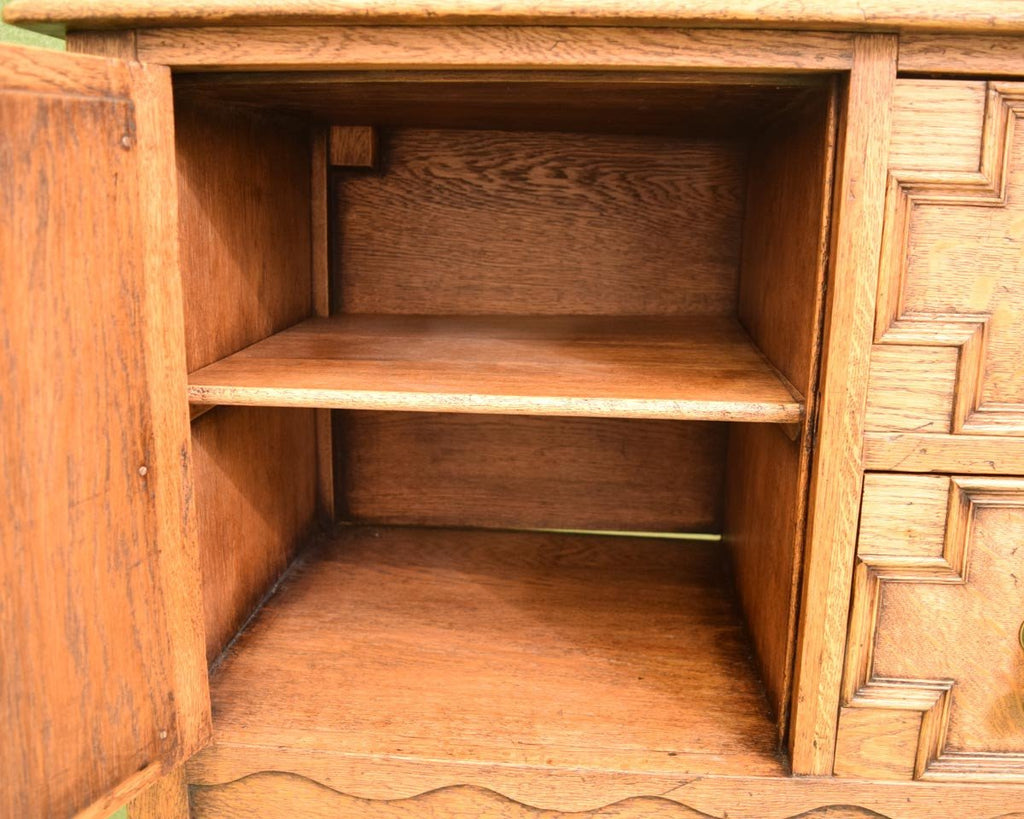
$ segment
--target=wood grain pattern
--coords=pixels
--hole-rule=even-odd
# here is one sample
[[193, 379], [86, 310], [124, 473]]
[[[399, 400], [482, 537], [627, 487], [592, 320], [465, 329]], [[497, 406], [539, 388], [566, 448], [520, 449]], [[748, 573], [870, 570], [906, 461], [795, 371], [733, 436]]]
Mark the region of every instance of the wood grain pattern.
[[310, 138], [305, 129], [246, 112], [181, 104], [177, 105], [175, 127], [179, 196], [179, 223], [185, 305], [186, 348], [189, 371], [198, 369], [311, 315]]
[[[304, 128], [243, 111], [179, 104], [176, 113], [176, 140], [180, 202], [179, 216], [188, 369], [196, 369], [309, 316], [313, 310], [313, 213], [310, 136]], [[309, 534], [316, 516], [317, 444], [313, 413], [220, 409], [194, 421], [195, 505], [200, 530], [207, 659], [212, 662], [284, 569], [298, 544]]]
[[498, 3], [481, 0], [448, 0], [431, 4], [429, 8], [410, 0], [210, 0], [12, 0], [5, 10], [6, 20], [44, 30], [66, 25], [72, 28], [162, 25], [261, 24], [300, 23], [306, 25], [338, 23], [484, 23], [551, 24], [578, 23], [635, 25], [714, 26], [863, 30], [985, 31], [1024, 32], [1024, 5], [1018, 0], [947, 0], [941, 3], [926, 3], [915, 0], [693, 0], [682, 6], [672, 0], [504, 0]]
[[[550, 771], [581, 781], [562, 800], [565, 805], [602, 798], [602, 782], [616, 778], [664, 786], [664, 775], [736, 770], [782, 775], [774, 728], [752, 666], [721, 545], [640, 538], [430, 529], [344, 529], [297, 565], [225, 658], [212, 679], [217, 742], [196, 758], [192, 780], [251, 751], [261, 755], [263, 769], [285, 770], [311, 755], [333, 770], [325, 781], [346, 792], [372, 797], [379, 789], [351, 763], [376, 757], [415, 768], [417, 761], [446, 761], [469, 767], [532, 769], [539, 784]], [[538, 805], [523, 781], [517, 799]], [[316, 668], [317, 686], [304, 685], [307, 668]], [[415, 775], [391, 781], [402, 790], [415, 781]], [[598, 775], [592, 784], [579, 774], [589, 769]]]
[[179, 766], [162, 777], [152, 786], [144, 791], [125, 806], [127, 819], [190, 819], [191, 815], [188, 790], [184, 766]]
[[803, 531], [807, 476], [800, 445], [789, 438], [780, 427], [759, 429], [761, 425], [743, 424], [730, 427], [725, 489], [723, 537], [732, 557], [738, 590], [764, 685], [777, 722], [780, 742], [784, 741], [791, 689], [800, 560], [799, 553]]
[[793, 771], [802, 774], [831, 774], [842, 669], [842, 644], [846, 629], [851, 572], [856, 539], [861, 485], [861, 453], [872, 325], [884, 210], [887, 135], [890, 129], [896, 54], [896, 39], [882, 35], [858, 39], [840, 129], [843, 136], [838, 153], [821, 379], [818, 406], [818, 435], [812, 467], [790, 739]]
[[318, 127], [311, 130], [310, 161], [310, 225], [312, 314], [321, 317], [330, 315], [330, 272], [329, 185], [328, 181], [329, 165], [329, 144], [331, 129], [327, 127]]
[[733, 320], [698, 318], [388, 316], [348, 315], [311, 319], [189, 375], [189, 399], [196, 403], [586, 416], [789, 422], [801, 420], [803, 406]]
[[194, 462], [194, 503], [198, 524], [202, 566], [207, 662], [213, 662], [287, 566], [296, 551], [314, 529], [318, 509], [317, 432], [313, 411], [221, 406], [192, 423], [192, 446]]
[[344, 794], [308, 779], [291, 774], [263, 772], [223, 785], [194, 786], [192, 790], [196, 819], [240, 819], [256, 813], [268, 819], [283, 819], [294, 816], [296, 811], [311, 819], [332, 819], [341, 816], [351, 819], [473, 819], [483, 816], [496, 819], [579, 819], [585, 816], [639, 819], [666, 817], [673, 819], [706, 819], [707, 815], [685, 807], [676, 802], [655, 797], [638, 797], [585, 813], [542, 810], [514, 801], [487, 789], [461, 785], [429, 792], [407, 800], [390, 801], [366, 800]]
[[[560, 808], [539, 808], [510, 799], [504, 794], [479, 785], [444, 785], [392, 801], [366, 800], [344, 794], [310, 777], [284, 772], [260, 772], [232, 782], [192, 786], [191, 791], [200, 819], [215, 817], [238, 819], [256, 812], [271, 819], [293, 816], [297, 805], [305, 817], [384, 817], [390, 819], [493, 816], [510, 819], [580, 819], [589, 816], [636, 819], [652, 816], [667, 819], [691, 819], [726, 815], [735, 819], [947, 819], [1020, 819], [1020, 788], [962, 784], [910, 783], [810, 777], [756, 778], [703, 776], [667, 785], [664, 794], [627, 797], [585, 811], [566, 813]], [[384, 772], [376, 770], [369, 774], [376, 778]]]
[[865, 429], [869, 431], [903, 431], [921, 433], [949, 433], [952, 410], [956, 394], [956, 371], [958, 366], [959, 350], [953, 346], [935, 347], [916, 345], [900, 345], [878, 344], [872, 347]]
[[920, 433], [869, 433], [865, 435], [865, 469], [911, 472], [954, 472], [960, 474], [998, 474], [1017, 475], [1024, 474], [1024, 442], [1021, 438]]
[[[680, 786], [668, 798], [657, 796], [629, 798], [583, 813], [539, 809], [514, 801], [492, 791], [474, 786], [450, 786], [395, 802], [364, 800], [346, 795], [304, 777], [267, 772], [222, 785], [192, 787], [198, 819], [231, 819], [246, 816], [245, 810], [257, 810], [269, 819], [293, 816], [290, 806], [301, 806], [303, 815], [319, 819], [342, 815], [356, 819], [396, 819], [487, 816], [502, 819], [581, 819], [585, 816], [612, 819], [705, 819], [717, 808], [707, 792], [717, 788], [720, 794], [728, 789], [756, 794], [764, 800], [760, 811], [743, 804], [738, 813], [732, 806], [727, 815], [739, 819], [896, 819], [946, 819], [952, 809], [965, 819], [987, 819], [998, 815], [1006, 819], [1021, 819], [1011, 794], [997, 799], [979, 789], [938, 790], [916, 785], [898, 803], [893, 788], [872, 783], [863, 784], [838, 781], [797, 779], [782, 787], [784, 780], [717, 780], [710, 778]], [[698, 810], [685, 803], [697, 799], [705, 810]], [[861, 801], [887, 812], [856, 806]], [[736, 805], [722, 800], [721, 805]]]
[[[310, 224], [312, 301], [313, 315], [321, 317], [330, 315], [330, 289], [328, 187], [328, 157], [330, 128], [313, 128], [311, 139]], [[331, 410], [315, 410], [317, 448], [317, 475], [319, 515], [326, 526], [335, 519], [335, 508], [333, 424]]]
[[[976, 172], [981, 167], [982, 125], [985, 114], [987, 95], [987, 84], [981, 81], [968, 82], [962, 80], [899, 78], [894, 88], [894, 106], [888, 166], [893, 170], [912, 169], [932, 171]], [[901, 61], [904, 46], [901, 39]]]
[[[5, 466], [0, 519], [0, 651], [4, 682], [0, 689], [0, 762], [5, 770], [0, 813], [13, 816], [102, 815], [202, 745], [209, 736], [209, 706], [203, 660], [199, 581], [192, 513], [185, 499], [189, 465], [187, 413], [181, 391], [184, 385], [177, 256], [173, 226], [174, 198], [168, 71], [6, 46], [0, 68], [0, 213], [0, 264], [5, 280], [0, 292], [0, 377], [3, 383], [0, 458]], [[69, 165], [67, 145], [82, 153]]]
[[364, 168], [376, 168], [378, 160], [378, 138], [375, 128], [368, 126], [332, 126], [329, 131], [329, 161], [332, 166]]
[[852, 708], [843, 708], [840, 712], [837, 733], [835, 772], [836, 776], [875, 779], [892, 779], [909, 780], [913, 778], [919, 738], [922, 725], [922, 714], [918, 711], [881, 710]]
[[65, 47], [68, 52], [94, 55], [132, 61], [138, 59], [135, 30], [127, 31], [76, 31], [68, 32], [65, 39]]
[[[922, 720], [912, 759], [915, 778], [1024, 781], [1024, 709], [1019, 694], [1024, 678], [1024, 658], [1018, 637], [1023, 615], [1018, 587], [1021, 564], [1017, 546], [1024, 535], [1024, 480], [1013, 478], [886, 475], [865, 483], [863, 520], [873, 522], [871, 531], [886, 529], [885, 537], [862, 538], [859, 547], [843, 703], [854, 708], [880, 711], [879, 720], [891, 709], [920, 712]], [[908, 497], [917, 497], [919, 509], [907, 516]]]
[[597, 70], [574, 72], [551, 70], [404, 70], [399, 71], [293, 72], [197, 72], [176, 76], [176, 93], [191, 102], [275, 111], [339, 125], [364, 126], [368, 121], [382, 128], [476, 129], [586, 133], [652, 134], [710, 138], [745, 136], [761, 131], [765, 123], [799, 101], [800, 96], [821, 87], [821, 77], [811, 74], [770, 74], [703, 71]]
[[814, 392], [820, 356], [820, 327], [822, 319], [837, 123], [836, 88], [827, 86], [791, 104], [751, 145], [737, 311], [740, 321], [762, 351], [802, 395]]
[[[836, 121], [834, 89], [825, 88], [785, 113], [752, 147], [738, 308], [740, 319], [760, 348], [800, 392], [812, 398], [804, 417], [813, 414], [819, 356]], [[747, 425], [731, 430], [724, 536], [729, 544], [737, 576], [737, 584], [770, 702], [778, 718], [780, 740], [786, 735], [795, 642], [796, 618], [812, 432], [805, 424], [793, 442], [777, 429], [760, 429]]]
[[[191, 505], [191, 485], [188, 414], [180, 399], [185, 363], [182, 318], [183, 294], [179, 278], [170, 273], [180, 269], [180, 256], [174, 233], [177, 198], [172, 161], [174, 155], [171, 86], [166, 70], [132, 63], [127, 66], [137, 90], [134, 101], [136, 119], [140, 188], [146, 195], [141, 199], [142, 265], [145, 287], [139, 314], [147, 317], [140, 335], [147, 359], [146, 390], [151, 402], [151, 450], [146, 475], [155, 504], [161, 545], [157, 553], [158, 570], [162, 579], [169, 635], [166, 645], [175, 679], [174, 699], [179, 712], [177, 729], [183, 750], [173, 764], [183, 760], [209, 740], [209, 687], [201, 672], [202, 618], [197, 582], [200, 577], [195, 510]], [[132, 383], [129, 388], [133, 393], [140, 385]]]
[[922, 34], [915, 33], [902, 35], [900, 42], [899, 67], [901, 73], [918, 74], [941, 73], [964, 75], [977, 75], [985, 78], [997, 76], [1019, 76], [1022, 72], [1021, 66], [1024, 61], [1024, 42], [1019, 37], [970, 35], [964, 36], [941, 33]]
[[336, 432], [340, 515], [365, 523], [530, 528], [566, 528], [617, 531], [721, 532], [727, 426], [715, 423], [418, 413], [348, 412]]
[[433, 26], [425, 30], [408, 26], [320, 26], [313, 38], [306, 26], [227, 27], [182, 29], [170, 28], [143, 28], [137, 33], [140, 58], [185, 69], [224, 70], [320, 70], [448, 68], [504, 69], [508, 68], [615, 69], [641, 67], [663, 69], [739, 69], [755, 71], [824, 71], [848, 69], [851, 58], [851, 38], [844, 34], [694, 30], [667, 28], [577, 27]]
[[942, 559], [947, 507], [949, 478], [945, 475], [908, 477], [904, 475], [868, 473], [864, 480], [864, 496], [870, 514], [863, 515], [857, 548], [867, 554], [886, 554], [891, 541], [898, 541], [900, 554], [918, 561], [937, 560]]
[[386, 174], [347, 177], [335, 187], [335, 303], [346, 312], [367, 313], [676, 315], [693, 313], [727, 315], [735, 312], [746, 149], [740, 142], [576, 134], [408, 130], [393, 132], [386, 141]]
[[[1024, 303], [1019, 296], [1024, 254], [1024, 144], [1016, 125], [1024, 116], [1024, 84], [996, 84], [988, 88], [978, 167], [972, 171], [932, 170], [930, 161], [921, 169], [893, 170], [889, 190], [875, 337], [879, 345], [901, 348], [903, 354], [888, 352], [878, 364], [883, 371], [897, 355], [906, 377], [903, 390], [884, 390], [871, 396], [876, 421], [892, 421], [893, 405], [916, 404], [924, 418], [914, 426], [889, 428], [985, 435], [1024, 435], [1024, 391], [1020, 358], [1020, 339], [1024, 329]], [[924, 372], [924, 357], [915, 365], [916, 348], [931, 347], [952, 352], [945, 372]], [[977, 125], [973, 105], [961, 100], [959, 122]], [[916, 117], [923, 140], [928, 138], [928, 118]], [[938, 405], [951, 383], [953, 390], [945, 406]]]

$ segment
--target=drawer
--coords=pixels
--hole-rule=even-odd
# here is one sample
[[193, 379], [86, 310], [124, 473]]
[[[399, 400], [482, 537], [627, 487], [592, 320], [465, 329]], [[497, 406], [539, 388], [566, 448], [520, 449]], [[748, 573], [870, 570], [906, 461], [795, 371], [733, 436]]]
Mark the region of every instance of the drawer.
[[1024, 472], [1024, 209], [1024, 83], [944, 80], [900, 79], [897, 87], [867, 415], [866, 467], [870, 469], [914, 471]]
[[835, 766], [837, 775], [905, 779], [1024, 780], [1024, 646], [1024, 478], [871, 473], [865, 479]]

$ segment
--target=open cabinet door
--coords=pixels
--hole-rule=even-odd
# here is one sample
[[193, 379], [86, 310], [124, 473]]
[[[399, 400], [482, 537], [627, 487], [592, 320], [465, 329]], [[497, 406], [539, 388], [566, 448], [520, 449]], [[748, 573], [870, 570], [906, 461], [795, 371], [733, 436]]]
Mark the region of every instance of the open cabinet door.
[[180, 283], [177, 266], [176, 203], [170, 75], [165, 68], [23, 48], [0, 47], [0, 465], [0, 817], [104, 816], [205, 744], [210, 728], [198, 564], [189, 503], [189, 439]]

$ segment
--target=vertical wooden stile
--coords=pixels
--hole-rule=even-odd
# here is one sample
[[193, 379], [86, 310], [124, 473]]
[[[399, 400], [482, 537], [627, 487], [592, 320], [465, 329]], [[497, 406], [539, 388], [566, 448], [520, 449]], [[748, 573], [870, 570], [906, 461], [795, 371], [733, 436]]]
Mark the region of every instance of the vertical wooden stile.
[[837, 162], [831, 253], [819, 398], [818, 435], [812, 465], [803, 583], [789, 745], [793, 771], [798, 774], [831, 775], [862, 480], [862, 448], [869, 365], [884, 211], [888, 146], [896, 72], [897, 38], [886, 34], [858, 37], [848, 87]]

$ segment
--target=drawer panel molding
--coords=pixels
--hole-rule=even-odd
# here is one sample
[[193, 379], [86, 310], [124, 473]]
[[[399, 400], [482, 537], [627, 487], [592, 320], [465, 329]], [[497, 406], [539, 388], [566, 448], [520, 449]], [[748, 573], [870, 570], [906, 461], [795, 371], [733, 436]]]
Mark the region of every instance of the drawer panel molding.
[[[1024, 128], [1019, 127], [1024, 114], [1024, 83], [992, 83], [988, 84], [977, 171], [891, 168], [888, 184], [868, 416], [868, 429], [982, 435], [1024, 436], [1024, 385], [1020, 341], [1024, 334]], [[947, 372], [934, 363], [930, 347], [955, 349], [954, 372]], [[924, 406], [919, 424], [904, 418], [907, 403]], [[921, 114], [921, 145], [928, 146], [927, 119]], [[891, 388], [897, 380], [904, 385], [902, 389]]]
[[837, 747], [836, 774], [929, 780], [1024, 781], [1024, 655], [1018, 638], [1024, 603], [1019, 583], [1024, 580], [1024, 479], [919, 475], [868, 474], [865, 483]]

